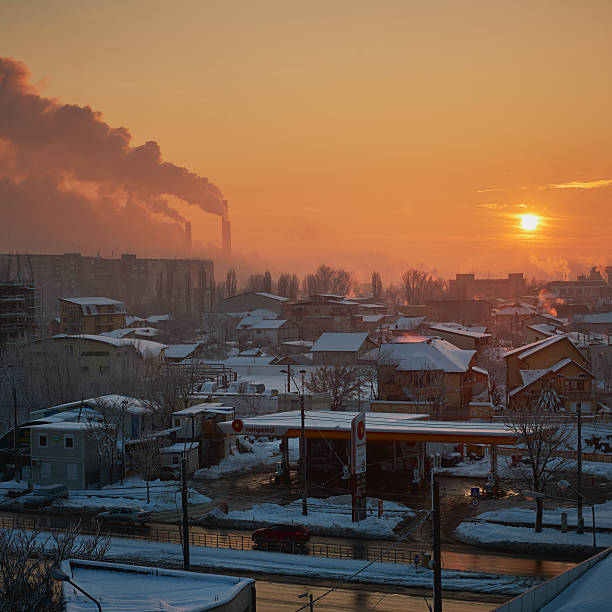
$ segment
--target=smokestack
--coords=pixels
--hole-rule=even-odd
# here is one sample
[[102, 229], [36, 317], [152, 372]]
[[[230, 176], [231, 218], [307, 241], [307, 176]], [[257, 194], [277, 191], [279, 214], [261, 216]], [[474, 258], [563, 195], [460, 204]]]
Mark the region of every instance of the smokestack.
[[222, 211], [223, 209], [221, 224], [221, 246], [223, 253], [227, 255], [231, 255], [231, 223], [228, 219], [228, 204], [227, 200], [222, 200]]
[[187, 249], [191, 249], [192, 245], [192, 243], [191, 222], [187, 221], [185, 223], [185, 244]]

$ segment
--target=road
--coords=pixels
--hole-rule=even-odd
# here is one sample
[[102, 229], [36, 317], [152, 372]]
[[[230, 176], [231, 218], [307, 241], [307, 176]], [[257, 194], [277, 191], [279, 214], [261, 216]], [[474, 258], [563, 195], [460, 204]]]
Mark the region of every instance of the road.
[[[384, 612], [429, 611], [423, 595], [372, 589], [359, 586], [352, 586], [345, 588], [338, 588], [315, 604], [314, 610], [347, 611], [369, 611]], [[291, 583], [262, 580], [258, 578], [256, 584], [258, 608], [269, 612], [283, 612], [296, 611], [302, 606], [308, 603], [308, 598], [298, 598], [302, 593], [312, 593], [315, 598], [330, 590], [324, 586], [301, 583]], [[452, 599], [445, 594], [443, 605], [445, 612], [468, 612], [489, 611], [503, 600], [491, 598], [487, 601]], [[432, 605], [431, 594], [426, 593], [427, 601]]]

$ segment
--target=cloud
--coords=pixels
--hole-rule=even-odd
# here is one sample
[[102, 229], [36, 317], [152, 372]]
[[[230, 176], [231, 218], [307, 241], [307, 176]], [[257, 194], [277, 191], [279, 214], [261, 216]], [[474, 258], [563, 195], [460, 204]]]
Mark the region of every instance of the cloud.
[[518, 204], [510, 204], [489, 203], [479, 204], [476, 206], [493, 210], [505, 210], [513, 208], [527, 208], [527, 205], [522, 203]]
[[612, 185], [612, 179], [598, 179], [600, 180], [588, 181], [573, 181], [565, 183], [551, 184], [547, 185], [547, 188], [556, 189], [592, 189], [602, 187], [607, 187]]
[[496, 187], [492, 187], [494, 188], [483, 188], [475, 190], [476, 193], [485, 193], [490, 192], [499, 191], [500, 189]]

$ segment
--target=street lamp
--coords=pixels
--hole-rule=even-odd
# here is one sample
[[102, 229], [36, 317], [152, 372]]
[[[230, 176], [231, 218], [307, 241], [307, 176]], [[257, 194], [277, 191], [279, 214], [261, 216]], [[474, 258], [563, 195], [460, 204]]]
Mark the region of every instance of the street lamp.
[[102, 608], [100, 602], [93, 597], [70, 579], [70, 576], [65, 572], [59, 568], [52, 568], [50, 572], [50, 576], [54, 579], [61, 582], [67, 582], [95, 603], [97, 607], [99, 612], [102, 612]]
[[578, 496], [580, 501], [584, 501], [591, 506], [592, 514], [592, 524], [593, 544], [593, 548], [594, 554], [596, 551], [596, 534], [595, 513], [595, 509], [594, 504], [579, 491], [572, 486], [567, 480], [563, 479], [558, 482], [558, 487], [563, 491], [570, 489], [575, 492]]
[[300, 444], [300, 477], [302, 493], [302, 515], [306, 517], [308, 513], [307, 502], [307, 487], [306, 464], [306, 451], [305, 428], [304, 386], [304, 375], [306, 374], [306, 370], [300, 370], [301, 378], [301, 390], [297, 385], [289, 367], [287, 370], [281, 370], [281, 373], [285, 373], [292, 379], [295, 386], [298, 391], [300, 400], [301, 425]]

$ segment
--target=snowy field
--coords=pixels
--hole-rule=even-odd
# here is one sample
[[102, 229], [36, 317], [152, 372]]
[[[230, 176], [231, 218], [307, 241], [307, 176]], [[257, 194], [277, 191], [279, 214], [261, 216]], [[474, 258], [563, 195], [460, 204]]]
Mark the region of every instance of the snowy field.
[[416, 516], [411, 509], [399, 503], [383, 501], [383, 516], [378, 519], [378, 498], [367, 498], [367, 518], [359, 523], [351, 523], [351, 495], [342, 495], [324, 499], [308, 498], [308, 515], [303, 517], [301, 500], [297, 500], [285, 505], [270, 503], [259, 504], [248, 510], [231, 511], [228, 515], [216, 509], [199, 519], [202, 524], [239, 528], [256, 528], [274, 523], [288, 523], [305, 525], [314, 533], [321, 535], [368, 537], [395, 539], [394, 528], [404, 520]]
[[[465, 521], [458, 526], [455, 532], [458, 537], [464, 541], [471, 543], [486, 544], [510, 549], [514, 546], [525, 548], [542, 549], [542, 545], [547, 545], [546, 548], [556, 547], [560, 550], [570, 550], [578, 548], [588, 548], [592, 546], [592, 534], [587, 530], [583, 535], [572, 531], [561, 533], [559, 529], [545, 528], [539, 534], [531, 527], [517, 527], [501, 525], [480, 521], [471, 522]], [[597, 547], [607, 547], [612, 546], [612, 534], [597, 533]]]
[[[406, 564], [374, 563], [365, 569], [366, 562], [279, 553], [210, 548], [192, 546], [190, 550], [192, 569], [206, 569], [227, 570], [238, 576], [242, 572], [312, 577], [356, 582], [428, 588], [432, 588], [432, 572], [427, 569]], [[450, 570], [442, 570], [442, 585], [444, 589], [506, 595], [510, 596], [518, 594], [539, 583], [539, 579]], [[181, 546], [177, 544], [157, 543], [121, 538], [111, 538], [111, 547], [105, 560], [152, 565], [171, 565], [179, 568], [182, 564]]]
[[[473, 461], [468, 460], [460, 463], [456, 466], [452, 467], [438, 469], [439, 472], [447, 475], [471, 477], [486, 477], [492, 468], [489, 457]], [[502, 478], [511, 478], [515, 473], [509, 466], [511, 463], [511, 457], [507, 456], [498, 456], [498, 475]]]
[[[246, 471], [262, 466], [273, 466], [281, 460], [280, 445], [280, 440], [256, 442], [251, 442], [244, 437], [240, 437], [240, 442], [243, 447], [251, 450], [253, 452], [240, 452], [234, 447], [235, 453], [222, 459], [218, 465], [197, 470], [194, 474], [194, 479], [217, 479], [226, 474], [235, 472]], [[292, 437], [289, 441], [289, 461], [296, 461], [299, 456], [299, 440]]]
[[[118, 482], [96, 490], [88, 489], [70, 489], [68, 499], [55, 502], [52, 509], [77, 510], [85, 509], [96, 511], [118, 507], [141, 508], [153, 512], [167, 511], [181, 507], [180, 483], [176, 481], [166, 481], [156, 480], [149, 483], [151, 503], [146, 504], [146, 481], [135, 478], [125, 478], [123, 486]], [[189, 504], [204, 504], [210, 502], [210, 498], [192, 489], [188, 489]], [[0, 483], [0, 490], [4, 493], [10, 489], [21, 488], [15, 485], [24, 484], [11, 482]], [[15, 500], [10, 500], [10, 504], [19, 505], [19, 497]]]

